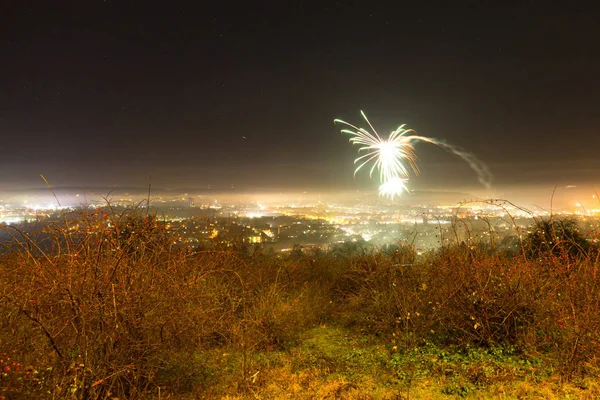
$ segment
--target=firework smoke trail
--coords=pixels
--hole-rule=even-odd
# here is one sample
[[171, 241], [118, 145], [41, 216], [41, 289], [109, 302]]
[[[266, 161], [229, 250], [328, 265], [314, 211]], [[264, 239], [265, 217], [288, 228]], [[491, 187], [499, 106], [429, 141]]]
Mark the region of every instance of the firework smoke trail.
[[476, 172], [479, 182], [489, 190], [491, 188], [493, 177], [487, 165], [480, 160], [474, 155], [457, 146], [453, 146], [442, 141], [434, 139], [430, 142], [436, 145], [444, 150], [461, 158]]
[[479, 182], [489, 190], [491, 187], [493, 176], [486, 164], [481, 161], [477, 157], [458, 146], [454, 146], [438, 139], [419, 136], [408, 136], [412, 140], [418, 140], [436, 145], [449, 153], [457, 156], [464, 160], [477, 175]]
[[406, 185], [409, 175], [409, 167], [416, 174], [420, 173], [417, 166], [413, 142], [420, 141], [436, 145], [444, 150], [461, 158], [477, 173], [479, 182], [489, 189], [491, 185], [492, 176], [487, 166], [473, 155], [459, 147], [450, 145], [440, 140], [411, 134], [414, 130], [405, 128], [404, 124], [392, 131], [387, 139], [382, 139], [368, 120], [362, 110], [361, 114], [373, 132], [371, 133], [364, 128], [360, 128], [339, 119], [334, 120], [334, 123], [341, 123], [353, 129], [342, 129], [340, 132], [352, 135], [349, 141], [353, 144], [361, 145], [359, 152], [365, 151], [366, 153], [356, 158], [354, 163], [359, 165], [355, 170], [355, 174], [364, 166], [374, 161], [370, 171], [370, 177], [377, 168], [379, 172], [381, 184], [379, 188], [379, 195], [388, 196], [393, 199], [394, 195], [400, 195], [404, 192], [408, 192]]

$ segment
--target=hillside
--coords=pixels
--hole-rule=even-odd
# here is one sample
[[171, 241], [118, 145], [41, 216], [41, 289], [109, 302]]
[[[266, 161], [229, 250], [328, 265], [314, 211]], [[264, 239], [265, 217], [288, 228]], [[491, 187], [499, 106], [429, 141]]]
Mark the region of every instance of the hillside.
[[22, 235], [12, 227], [2, 227], [18, 240], [0, 254], [0, 398], [138, 399], [155, 398], [319, 398], [378, 399], [463, 397], [474, 398], [597, 398], [600, 394], [599, 378], [600, 334], [598, 253], [587, 238], [572, 234], [568, 225], [543, 224], [524, 238], [520, 252], [505, 254], [490, 243], [460, 243], [421, 255], [404, 243], [380, 249], [346, 246], [328, 251], [293, 251], [287, 254], [248, 253], [243, 243], [207, 251], [179, 248], [175, 234], [143, 210], [128, 209], [111, 213], [109, 207], [102, 213], [82, 211], [77, 218], [60, 218], [46, 225], [39, 235]]

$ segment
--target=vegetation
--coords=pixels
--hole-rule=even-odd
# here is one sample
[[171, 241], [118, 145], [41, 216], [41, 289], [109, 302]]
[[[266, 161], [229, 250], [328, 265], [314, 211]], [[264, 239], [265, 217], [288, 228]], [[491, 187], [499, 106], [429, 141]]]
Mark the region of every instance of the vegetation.
[[[133, 399], [160, 398], [316, 398], [381, 399], [457, 397], [488, 398], [597, 398], [600, 394], [600, 292], [597, 251], [568, 221], [558, 226], [545, 222], [525, 237], [520, 251], [514, 254], [479, 243], [461, 243], [419, 256], [413, 247], [401, 244], [383, 249], [347, 245], [329, 252], [296, 250], [279, 256], [246, 251], [243, 245], [229, 246], [224, 242], [212, 251], [196, 251], [178, 245], [178, 236], [144, 209], [112, 210], [109, 205], [103, 210], [65, 216], [45, 226], [37, 237], [5, 227], [16, 239], [0, 256], [0, 398]], [[558, 237], [561, 245], [548, 245]]]
[[576, 257], [587, 257], [592, 252], [596, 250], [587, 239], [578, 229], [578, 224], [575, 218], [564, 218], [551, 217], [553, 218], [538, 220], [535, 225], [533, 230], [527, 237], [524, 250], [528, 255], [533, 257], [549, 253], [552, 253], [558, 256], [565, 254]]

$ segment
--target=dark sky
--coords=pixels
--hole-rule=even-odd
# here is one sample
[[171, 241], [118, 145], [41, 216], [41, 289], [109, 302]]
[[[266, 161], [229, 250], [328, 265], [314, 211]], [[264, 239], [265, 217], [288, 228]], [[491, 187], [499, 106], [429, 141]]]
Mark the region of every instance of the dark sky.
[[[167, 187], [227, 187], [285, 189], [305, 189], [369, 187], [365, 176], [354, 179], [352, 162], [357, 152], [333, 123], [334, 117], [361, 124], [359, 110], [363, 109], [382, 134], [405, 122], [422, 135], [436, 137], [469, 150], [490, 166], [498, 185], [600, 182], [600, 55], [598, 14], [592, 9], [563, 2], [533, 1], [514, 2], [328, 1], [229, 1], [163, 2], [89, 1], [82, 2], [4, 1], [0, 13], [0, 187], [40, 186], [39, 172], [56, 185], [87, 186], [97, 185], [146, 186], [152, 173], [152, 185]], [[432, 146], [423, 144], [417, 146], [422, 175], [411, 182], [414, 188], [448, 188], [478, 185], [475, 175], [461, 161]]]

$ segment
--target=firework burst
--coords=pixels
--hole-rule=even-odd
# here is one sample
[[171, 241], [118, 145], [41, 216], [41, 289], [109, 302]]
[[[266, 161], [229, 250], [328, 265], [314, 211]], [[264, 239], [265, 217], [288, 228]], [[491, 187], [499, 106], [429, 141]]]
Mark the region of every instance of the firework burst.
[[359, 155], [354, 162], [356, 166], [355, 174], [365, 166], [372, 163], [369, 173], [371, 177], [377, 169], [380, 180], [379, 194], [390, 198], [408, 192], [407, 184], [411, 169], [416, 174], [420, 173], [416, 162], [417, 158], [415, 153], [414, 142], [420, 141], [436, 145], [468, 162], [471, 167], [478, 175], [479, 181], [489, 189], [491, 185], [491, 175], [485, 164], [481, 162], [474, 156], [459, 148], [448, 144], [436, 139], [416, 135], [414, 130], [405, 128], [405, 124], [400, 126], [385, 139], [380, 136], [370, 122], [363, 111], [360, 113], [372, 131], [354, 125], [339, 119], [334, 120], [334, 123], [344, 124], [347, 128], [341, 129], [342, 134], [348, 134], [352, 136], [349, 140], [352, 144], [359, 145]]
[[406, 192], [407, 193], [409, 192], [406, 184], [409, 180], [405, 178], [393, 178], [383, 182], [379, 187], [379, 196], [389, 196], [392, 200], [395, 196], [399, 196]]

